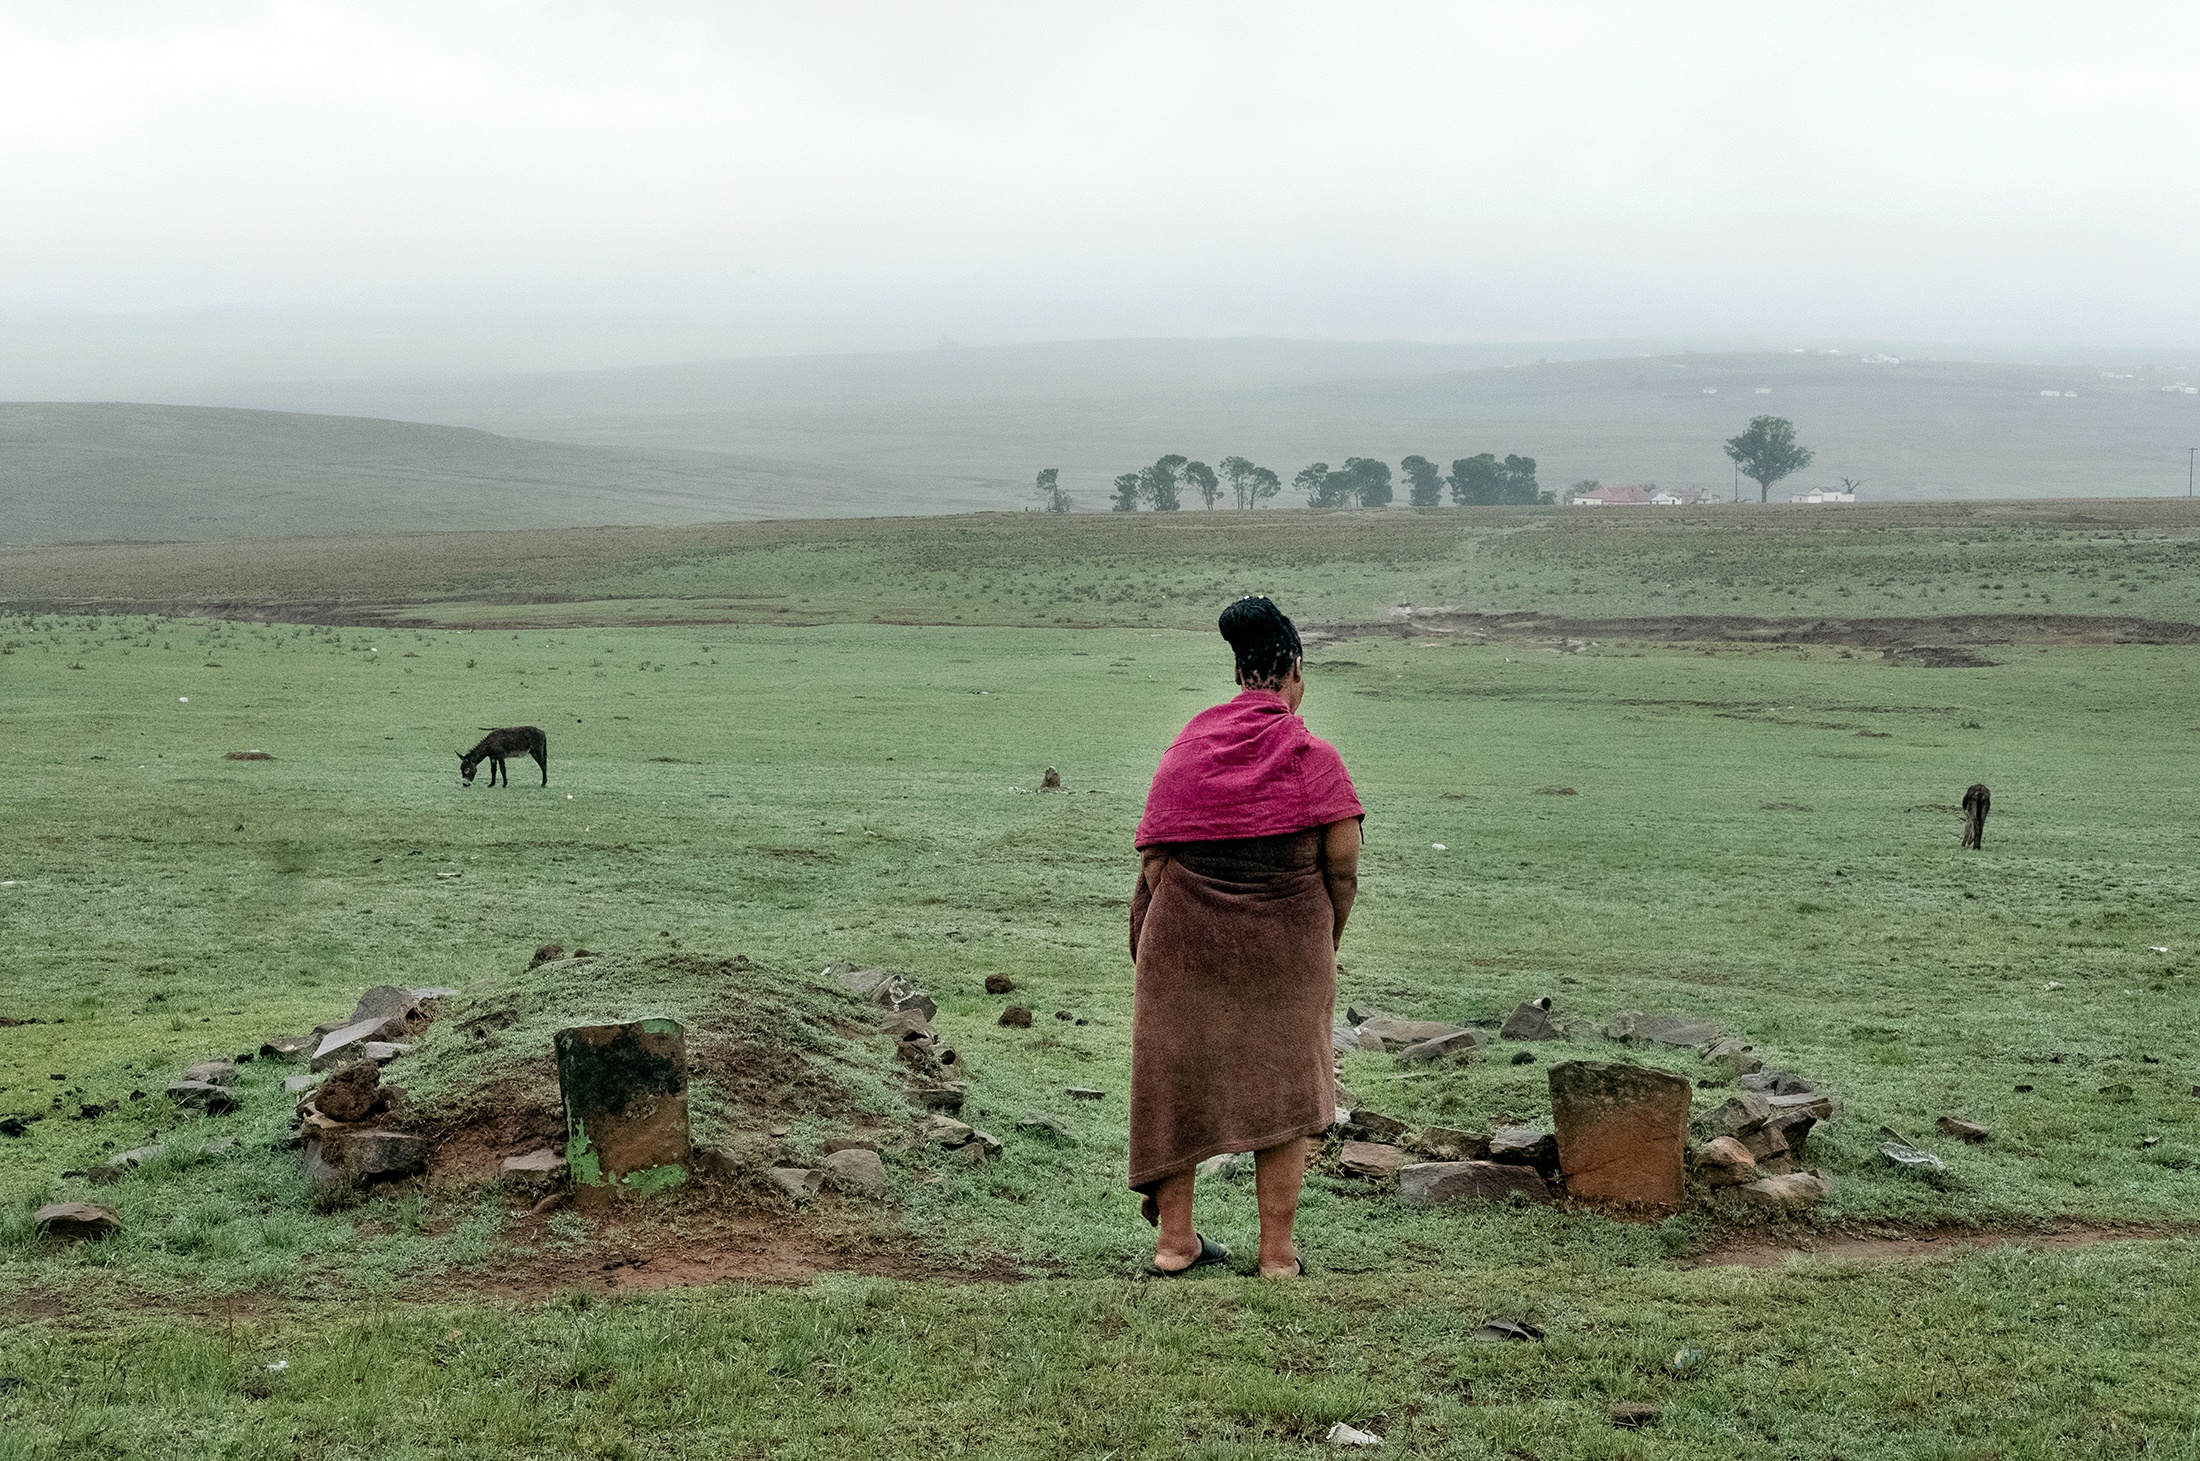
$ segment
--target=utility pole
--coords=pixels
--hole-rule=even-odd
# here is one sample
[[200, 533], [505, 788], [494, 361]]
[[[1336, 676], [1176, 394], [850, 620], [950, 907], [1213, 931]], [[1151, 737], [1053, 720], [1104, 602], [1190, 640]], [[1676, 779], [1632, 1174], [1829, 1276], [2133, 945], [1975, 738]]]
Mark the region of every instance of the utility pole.
[[1737, 462], [1734, 468], [1734, 481], [1733, 502], [1739, 504], [1739, 467]]
[[2200, 447], [2188, 447], [2188, 499], [2194, 495], [2194, 469], [2196, 457], [2200, 457]]

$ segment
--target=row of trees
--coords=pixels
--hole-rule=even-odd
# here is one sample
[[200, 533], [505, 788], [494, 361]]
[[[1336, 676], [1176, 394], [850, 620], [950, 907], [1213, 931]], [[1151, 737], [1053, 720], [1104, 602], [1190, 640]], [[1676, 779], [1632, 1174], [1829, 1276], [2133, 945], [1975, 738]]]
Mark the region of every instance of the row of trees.
[[[1223, 458], [1216, 468], [1178, 454], [1168, 454], [1150, 466], [1115, 477], [1111, 508], [1120, 512], [1181, 510], [1188, 492], [1211, 511], [1228, 494], [1238, 510], [1248, 510], [1279, 495], [1284, 484], [1276, 472], [1236, 455]], [[1552, 502], [1555, 495], [1538, 487], [1534, 457], [1485, 453], [1453, 461], [1448, 475], [1427, 458], [1411, 454], [1399, 462], [1410, 506], [1440, 506], [1447, 491], [1454, 505], [1523, 505]], [[1350, 456], [1338, 469], [1319, 461], [1297, 472], [1291, 483], [1313, 508], [1386, 507], [1394, 501], [1393, 470], [1380, 460]], [[1725, 451], [1743, 474], [1760, 485], [1760, 502], [1766, 501], [1772, 484], [1811, 464], [1813, 453], [1796, 442], [1793, 424], [1781, 417], [1753, 417], [1747, 430], [1725, 442]], [[1058, 467], [1039, 471], [1035, 488], [1046, 512], [1068, 513], [1074, 502], [1060, 486]]]
[[[1278, 473], [1240, 456], [1224, 457], [1216, 467], [1171, 453], [1147, 467], [1115, 477], [1111, 505], [1116, 512], [1177, 511], [1193, 496], [1209, 511], [1228, 496], [1238, 510], [1249, 510], [1281, 494], [1284, 484]], [[1454, 461], [1449, 475], [1423, 456], [1407, 456], [1399, 464], [1411, 506], [1440, 506], [1447, 489], [1457, 505], [1529, 504], [1552, 501], [1552, 495], [1539, 489], [1533, 457], [1484, 453]], [[1380, 460], [1350, 456], [1339, 468], [1322, 461], [1311, 464], [1292, 477], [1291, 486], [1304, 494], [1308, 505], [1315, 508], [1386, 507], [1394, 501], [1393, 469]], [[1060, 486], [1058, 467], [1039, 471], [1035, 488], [1045, 511], [1070, 512], [1074, 502]]]

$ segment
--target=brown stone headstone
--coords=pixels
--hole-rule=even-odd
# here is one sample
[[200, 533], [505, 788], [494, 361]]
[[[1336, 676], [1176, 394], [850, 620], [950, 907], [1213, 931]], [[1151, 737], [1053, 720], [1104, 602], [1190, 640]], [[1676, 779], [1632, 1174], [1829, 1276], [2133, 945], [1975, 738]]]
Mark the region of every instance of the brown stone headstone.
[[653, 1191], [685, 1180], [690, 1144], [684, 1030], [675, 1020], [657, 1018], [610, 1025], [572, 1027], [556, 1032], [555, 1045], [567, 1130], [566, 1155], [575, 1187]]
[[1561, 1167], [1570, 1196], [1639, 1206], [1678, 1207], [1684, 1199], [1683, 1163], [1690, 1110], [1691, 1085], [1687, 1079], [1669, 1072], [1613, 1063], [1574, 1061], [1552, 1067], [1549, 1080]]

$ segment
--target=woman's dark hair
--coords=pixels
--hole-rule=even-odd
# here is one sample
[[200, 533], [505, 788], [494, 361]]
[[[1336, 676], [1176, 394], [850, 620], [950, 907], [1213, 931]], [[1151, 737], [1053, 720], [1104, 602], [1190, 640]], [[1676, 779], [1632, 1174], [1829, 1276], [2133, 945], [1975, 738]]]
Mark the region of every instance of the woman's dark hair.
[[1289, 678], [1303, 651], [1300, 638], [1291, 620], [1265, 596], [1248, 596], [1233, 602], [1221, 614], [1217, 628], [1234, 650], [1238, 682], [1249, 688], [1276, 688]]

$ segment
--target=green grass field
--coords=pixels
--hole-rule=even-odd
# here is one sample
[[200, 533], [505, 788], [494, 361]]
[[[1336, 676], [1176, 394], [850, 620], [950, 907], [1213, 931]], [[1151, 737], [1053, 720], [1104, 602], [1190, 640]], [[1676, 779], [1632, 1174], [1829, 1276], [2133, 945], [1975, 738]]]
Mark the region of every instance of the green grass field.
[[[1924, 670], [1837, 646], [1352, 638], [1314, 652], [1305, 713], [1345, 753], [1371, 811], [1361, 904], [1343, 952], [1340, 996], [1417, 1016], [1482, 1019], [1543, 993], [1584, 1030], [1523, 1068], [1497, 1060], [1405, 1079], [1386, 1056], [1347, 1056], [1343, 1079], [1364, 1106], [1451, 1127], [1547, 1117], [1546, 1063], [1615, 1055], [1592, 1027], [1626, 1008], [1711, 1017], [1839, 1097], [1843, 1114], [1811, 1139], [1835, 1197], [1808, 1222], [1766, 1224], [1719, 1201], [1653, 1225], [1557, 1211], [1412, 1211], [1324, 1170], [1309, 1182], [1301, 1235], [1318, 1277], [1288, 1292], [1230, 1275], [1157, 1289], [1132, 1277], [1150, 1238], [1122, 1184], [1132, 829], [1155, 756], [1187, 715], [1228, 693], [1227, 651], [1201, 621], [1240, 588], [1271, 590], [1305, 620], [1375, 619], [1396, 602], [1654, 615], [1653, 590], [1773, 613], [1885, 583], [1946, 613], [2011, 613], [2018, 584], [2123, 583], [2113, 614], [2197, 618], [2187, 521], [2156, 508], [2047, 508], [1580, 526], [1532, 516], [1109, 524], [1008, 520], [727, 530], [679, 544], [512, 538], [493, 562], [442, 539], [358, 553], [322, 598], [461, 623], [528, 583], [572, 622], [531, 629], [342, 627], [30, 611], [1, 620], [0, 1017], [0, 1097], [0, 1114], [42, 1115], [0, 1154], [0, 1455], [1291, 1455], [1346, 1419], [1411, 1455], [2057, 1456], [2195, 1453], [2191, 1215], [2200, 1199], [2191, 800], [2200, 727], [2191, 647], [2007, 643], [1986, 669]], [[906, 1276], [586, 1297], [608, 1237], [577, 1215], [535, 1224], [493, 1189], [411, 1191], [324, 1211], [299, 1178], [276, 1067], [248, 1066], [241, 1113], [188, 1122], [157, 1094], [179, 1067], [338, 1015], [372, 982], [509, 988], [540, 941], [639, 953], [740, 954], [783, 983], [845, 959], [906, 969], [970, 1063], [970, 1112], [1009, 1144], [985, 1169], [897, 1148], [887, 1210], [824, 1200], [784, 1224], [846, 1241], [849, 1265]], [[311, 558], [178, 559], [126, 583], [112, 558], [11, 556], [0, 573], [10, 598], [283, 601]], [[1772, 1272], [1689, 1263], [1730, 1245], [1908, 1233], [2029, 1234], [2124, 1226], [2144, 1240], [1877, 1266], [1815, 1261]], [[552, 783], [459, 789], [452, 756], [491, 723], [547, 729]], [[40, 1242], [26, 1215], [59, 1196], [114, 1202], [127, 1231], [82, 1249]], [[631, 623], [650, 586], [777, 596], [704, 625]], [[233, 1150], [173, 1157], [100, 1189], [68, 1176], [125, 1147], [221, 1136]], [[1942, 1149], [1950, 1172], [1926, 1183], [1878, 1158], [1882, 1122]], [[1253, 1236], [1249, 1190], [1203, 1188], [1201, 1226], [1243, 1249]], [[1960, 853], [1952, 804], [1977, 779], [1996, 792], [1985, 852]], [[1482, 1346], [1466, 1334], [1492, 1315], [1534, 1318], [1545, 1345]], [[1039, 1027], [1001, 1029], [986, 974], [1012, 974]], [[1658, 1428], [1616, 1431], [1603, 1413], [1619, 1399], [1664, 1403]], [[670, 1254], [715, 1241], [687, 1211], [654, 1236]], [[1991, 1126], [1983, 1149], [1932, 1137], [1942, 1113]], [[1070, 1144], [1017, 1133], [1027, 1111], [1060, 1117]], [[834, 1125], [795, 1119], [788, 1142], [812, 1151]]]

